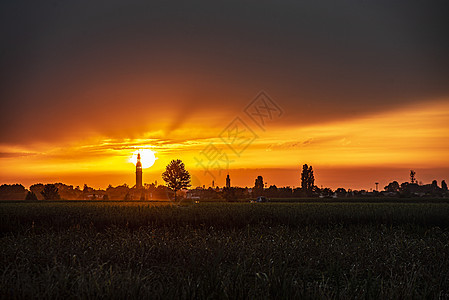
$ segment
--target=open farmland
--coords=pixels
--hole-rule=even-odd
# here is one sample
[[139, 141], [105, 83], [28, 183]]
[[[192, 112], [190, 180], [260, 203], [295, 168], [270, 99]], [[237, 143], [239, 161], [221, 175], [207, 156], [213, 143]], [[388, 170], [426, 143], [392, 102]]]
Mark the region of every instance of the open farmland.
[[449, 203], [268, 203], [260, 204], [238, 203], [204, 203], [186, 206], [152, 205], [140, 203], [115, 203], [57, 202], [53, 203], [0, 203], [1, 258], [0, 290], [4, 298], [104, 297], [109, 298], [139, 297], [186, 298], [296, 298], [300, 297], [325, 298], [448, 298], [449, 289]]

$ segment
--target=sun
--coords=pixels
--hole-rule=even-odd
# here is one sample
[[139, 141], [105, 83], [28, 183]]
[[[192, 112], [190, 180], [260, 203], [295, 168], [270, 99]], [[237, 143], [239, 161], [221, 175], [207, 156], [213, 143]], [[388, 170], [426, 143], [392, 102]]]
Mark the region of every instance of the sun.
[[131, 162], [135, 164], [137, 163], [137, 156], [139, 152], [141, 156], [142, 169], [143, 168], [148, 168], [154, 165], [154, 164], [157, 159], [155, 155], [155, 152], [149, 149], [140, 149], [133, 152], [131, 157], [129, 158], [129, 162]]

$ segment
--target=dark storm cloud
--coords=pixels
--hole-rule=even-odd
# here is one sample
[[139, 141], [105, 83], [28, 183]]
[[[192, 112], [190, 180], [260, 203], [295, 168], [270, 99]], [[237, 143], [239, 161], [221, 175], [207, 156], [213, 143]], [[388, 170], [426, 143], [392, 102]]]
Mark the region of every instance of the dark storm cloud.
[[0, 143], [22, 143], [29, 139], [39, 141], [90, 131], [111, 134], [131, 135], [146, 131], [158, 120], [167, 120], [166, 131], [178, 128], [188, 117], [189, 107], [204, 114], [212, 114], [218, 110], [239, 112], [261, 88], [270, 93], [287, 112], [283, 122], [306, 123], [347, 117], [397, 107], [415, 101], [425, 101], [449, 96], [449, 46], [446, 1], [183, 1], [16, 1], [1, 4], [1, 32], [2, 46], [0, 62], [1, 95]]

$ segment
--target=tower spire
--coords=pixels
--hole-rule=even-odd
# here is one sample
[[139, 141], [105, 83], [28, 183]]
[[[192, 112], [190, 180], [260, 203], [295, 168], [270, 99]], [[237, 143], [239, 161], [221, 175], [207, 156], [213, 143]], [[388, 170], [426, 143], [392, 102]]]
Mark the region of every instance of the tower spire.
[[137, 156], [136, 171], [136, 188], [138, 189], [142, 188], [142, 170], [141, 157], [139, 152]]
[[230, 178], [229, 174], [228, 172], [226, 179], [226, 187], [229, 188], [231, 187], [231, 182], [229, 181], [231, 181]]

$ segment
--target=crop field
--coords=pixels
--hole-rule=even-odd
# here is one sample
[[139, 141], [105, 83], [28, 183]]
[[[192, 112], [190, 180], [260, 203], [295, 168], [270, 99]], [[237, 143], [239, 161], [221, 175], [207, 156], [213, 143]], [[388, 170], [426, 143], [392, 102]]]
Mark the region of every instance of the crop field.
[[0, 294], [2, 298], [97, 298], [234, 299], [251, 298], [264, 299], [313, 298], [336, 299], [369, 298], [411, 299], [416, 298], [449, 299], [449, 203], [439, 203], [214, 203], [174, 206], [163, 203], [155, 204], [118, 202], [114, 203], [63, 202], [17, 203], [0, 203]]

